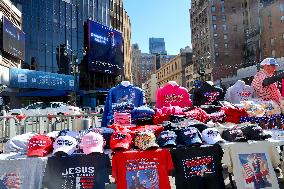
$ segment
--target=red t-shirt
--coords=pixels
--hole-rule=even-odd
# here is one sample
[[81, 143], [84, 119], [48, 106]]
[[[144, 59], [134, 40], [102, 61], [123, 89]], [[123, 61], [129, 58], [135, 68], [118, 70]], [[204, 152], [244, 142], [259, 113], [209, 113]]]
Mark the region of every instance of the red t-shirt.
[[131, 151], [119, 152], [115, 153], [112, 159], [112, 175], [115, 179], [117, 183], [117, 189], [151, 189], [171, 189], [170, 184], [168, 176], [169, 171], [173, 169], [173, 165], [171, 157], [169, 150], [165, 149], [154, 149], [156, 150], [136, 151]]

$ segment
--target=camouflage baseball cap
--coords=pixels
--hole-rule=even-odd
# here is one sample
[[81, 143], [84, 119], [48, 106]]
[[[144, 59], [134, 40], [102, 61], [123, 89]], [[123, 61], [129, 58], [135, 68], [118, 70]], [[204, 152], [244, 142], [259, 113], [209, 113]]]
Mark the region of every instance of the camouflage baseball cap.
[[137, 134], [135, 138], [135, 147], [136, 145], [139, 149], [143, 150], [146, 150], [153, 147], [159, 147], [157, 143], [156, 142], [156, 138], [153, 132], [148, 130], [146, 131], [142, 131]]

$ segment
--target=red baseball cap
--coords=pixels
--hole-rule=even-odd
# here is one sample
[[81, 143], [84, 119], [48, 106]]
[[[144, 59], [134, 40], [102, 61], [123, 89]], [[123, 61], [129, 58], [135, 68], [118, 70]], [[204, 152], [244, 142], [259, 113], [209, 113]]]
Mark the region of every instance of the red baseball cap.
[[43, 157], [47, 155], [52, 152], [53, 147], [51, 138], [45, 135], [34, 135], [29, 141], [28, 145], [27, 156], [34, 156]]
[[133, 142], [132, 136], [128, 133], [124, 131], [117, 131], [112, 134], [110, 141], [110, 146], [111, 150], [115, 151], [116, 150], [121, 149], [125, 150], [129, 150]]

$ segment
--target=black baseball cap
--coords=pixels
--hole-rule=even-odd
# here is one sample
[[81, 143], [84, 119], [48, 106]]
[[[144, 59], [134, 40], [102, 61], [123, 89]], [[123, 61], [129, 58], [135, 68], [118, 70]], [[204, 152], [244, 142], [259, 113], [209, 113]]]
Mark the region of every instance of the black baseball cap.
[[271, 137], [272, 136], [264, 133], [262, 128], [259, 126], [255, 124], [250, 124], [242, 127], [241, 128], [241, 129], [243, 133], [249, 141], [250, 140], [264, 140]]
[[173, 131], [164, 131], [162, 132], [161, 132], [157, 140], [158, 145], [161, 147], [163, 147], [176, 146], [176, 142], [177, 136], [175, 132]]
[[198, 129], [194, 127], [189, 127], [187, 128], [181, 129], [179, 133], [179, 139], [184, 145], [189, 146], [200, 146], [202, 144], [201, 135]]
[[244, 135], [242, 130], [238, 127], [230, 129], [228, 129], [224, 130], [222, 133], [222, 138], [227, 141], [232, 142], [247, 142], [247, 138]]

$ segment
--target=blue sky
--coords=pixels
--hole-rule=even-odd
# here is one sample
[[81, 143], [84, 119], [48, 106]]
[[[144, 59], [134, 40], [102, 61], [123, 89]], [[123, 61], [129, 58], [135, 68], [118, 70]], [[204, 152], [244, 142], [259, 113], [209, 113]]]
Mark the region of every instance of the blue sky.
[[180, 49], [186, 46], [191, 46], [190, 25], [189, 16], [190, 0], [124, 0], [124, 7], [130, 16], [131, 22], [132, 43], [138, 43], [141, 50], [145, 53], [149, 53], [149, 38], [154, 37], [165, 38], [166, 48], [168, 54], [173, 55], [178, 54]]

